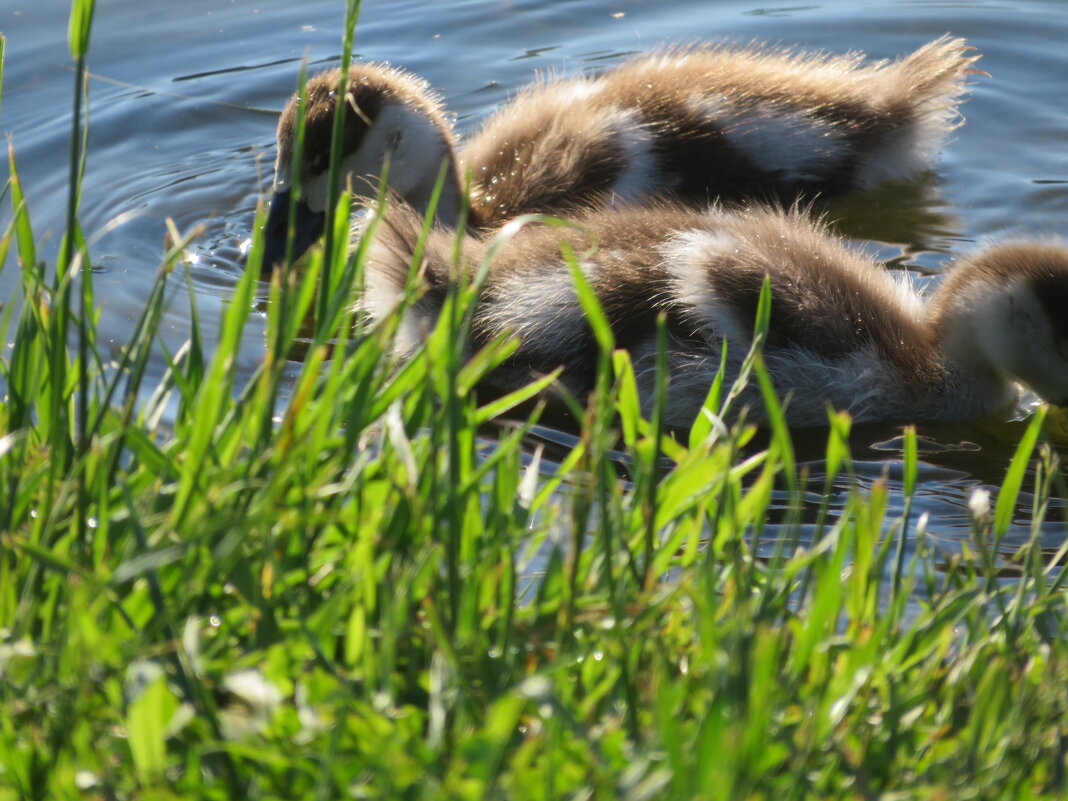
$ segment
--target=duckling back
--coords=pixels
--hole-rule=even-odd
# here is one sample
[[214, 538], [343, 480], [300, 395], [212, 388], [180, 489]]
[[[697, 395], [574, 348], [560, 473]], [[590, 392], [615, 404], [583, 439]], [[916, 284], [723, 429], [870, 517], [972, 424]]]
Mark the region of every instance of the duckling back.
[[566, 213], [603, 204], [624, 205], [660, 196], [699, 206], [715, 201], [774, 200], [791, 203], [800, 196], [828, 196], [904, 178], [929, 165], [941, 141], [957, 125], [957, 110], [968, 68], [976, 59], [962, 40], [943, 37], [899, 61], [865, 64], [860, 53], [841, 56], [762, 46], [704, 46], [672, 49], [637, 57], [599, 76], [535, 83], [489, 119], [462, 151], [463, 164], [471, 173], [472, 212], [476, 222], [490, 227], [523, 212]]

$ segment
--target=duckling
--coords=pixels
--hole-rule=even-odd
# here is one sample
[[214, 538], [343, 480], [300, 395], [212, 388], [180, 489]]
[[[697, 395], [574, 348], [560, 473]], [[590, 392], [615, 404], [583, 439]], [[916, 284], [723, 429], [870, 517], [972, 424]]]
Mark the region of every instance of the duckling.
[[[758, 300], [765, 275], [771, 280], [772, 305], [763, 358], [777, 391], [787, 398], [786, 418], [793, 427], [826, 425], [828, 407], [849, 411], [856, 421], [944, 421], [982, 418], [1006, 409], [1017, 397], [1019, 381], [1050, 403], [1068, 407], [1068, 246], [1036, 243], [1000, 244], [961, 260], [928, 300], [855, 247], [832, 235], [824, 222], [812, 220], [803, 208], [786, 211], [760, 207], [699, 211], [664, 205], [584, 212], [574, 219], [586, 232], [541, 225], [522, 227], [497, 255], [474, 311], [471, 348], [509, 331], [520, 337], [519, 351], [491, 377], [491, 390], [508, 391], [559, 367], [562, 382], [574, 394], [589, 392], [599, 350], [576, 296], [559, 244], [564, 240], [581, 255], [593, 240], [602, 247], [581, 258], [581, 268], [599, 297], [619, 346], [631, 352], [644, 401], [652, 399], [657, 314], [666, 315], [670, 372], [666, 419], [673, 426], [688, 426], [699, 412], [727, 342], [727, 381], [735, 379], [750, 345]], [[388, 314], [400, 297], [422, 226], [419, 212], [402, 207], [390, 209], [369, 248], [366, 294], [359, 301], [373, 319]], [[455, 233], [437, 228], [429, 238], [420, 271], [427, 290], [404, 314], [395, 345], [398, 355], [410, 354], [434, 322], [449, 283]], [[476, 265], [485, 256], [488, 239], [462, 235], [462, 265]], [[750, 388], [742, 397], [757, 421], [764, 418], [759, 392]]]
[[[898, 61], [865, 63], [862, 54], [834, 55], [761, 45], [682, 46], [639, 56], [601, 74], [535, 82], [497, 112], [460, 150], [441, 102], [425, 81], [403, 70], [370, 62], [350, 66], [341, 168], [345, 180], [357, 194], [372, 195], [388, 154], [390, 190], [414, 208], [425, 212], [443, 161], [448, 172], [436, 214], [441, 222], [456, 226], [464, 196], [464, 175], [470, 175], [469, 220], [473, 228], [492, 229], [522, 213], [568, 214], [605, 204], [620, 206], [665, 197], [697, 206], [750, 199], [793, 201], [799, 196], [824, 198], [908, 177], [929, 164], [939, 144], [961, 119], [956, 109], [970, 65], [978, 58], [962, 40], [945, 36]], [[336, 69], [315, 76], [306, 84], [306, 118], [294, 259], [321, 234], [328, 193], [328, 162], [340, 71]], [[284, 254], [298, 106], [295, 96], [280, 115], [273, 195], [267, 225], [267, 270]]]

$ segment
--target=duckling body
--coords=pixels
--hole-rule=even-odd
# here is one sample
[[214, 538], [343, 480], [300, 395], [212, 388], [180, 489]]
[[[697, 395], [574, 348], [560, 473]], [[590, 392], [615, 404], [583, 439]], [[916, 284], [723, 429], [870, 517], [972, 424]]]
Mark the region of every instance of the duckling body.
[[[908, 177], [930, 163], [936, 148], [958, 121], [956, 109], [973, 56], [962, 40], [943, 37], [898, 61], [865, 63], [861, 54], [838, 56], [763, 46], [702, 46], [665, 50], [633, 59], [598, 76], [537, 81], [491, 117], [461, 150], [440, 102], [424, 81], [399, 69], [365, 62], [350, 66], [341, 172], [357, 194], [373, 195], [388, 155], [390, 190], [417, 210], [426, 210], [442, 163], [446, 164], [446, 179], [438, 207], [438, 220], [455, 226], [464, 197], [464, 175], [470, 175], [469, 221], [474, 228], [491, 229], [522, 213], [569, 214], [605, 205], [622, 206], [664, 198], [697, 206], [757, 199], [791, 202], [799, 196], [829, 196]], [[327, 171], [340, 72], [333, 69], [308, 80], [301, 182], [304, 201], [298, 212], [298, 251], [319, 236], [328, 196]], [[298, 113], [294, 97], [280, 117], [274, 191], [267, 231], [270, 266], [282, 256]]]
[[600, 75], [533, 84], [493, 115], [461, 151], [461, 163], [472, 175], [471, 202], [477, 223], [490, 227], [525, 212], [562, 213], [605, 204], [624, 205], [662, 196], [703, 207], [714, 201], [773, 200], [789, 203], [800, 197], [831, 196], [908, 177], [930, 164], [936, 149], [955, 125], [967, 67], [975, 60], [962, 40], [945, 37], [898, 61], [865, 64], [861, 53], [841, 56], [762, 46], [725, 46], [680, 48], [638, 57]]
[[[963, 420], [993, 415], [1015, 401], [1021, 381], [1050, 403], [1068, 406], [1068, 249], [1055, 245], [1006, 243], [959, 263], [929, 300], [802, 213], [763, 209], [694, 211], [664, 206], [590, 212], [576, 218], [602, 247], [582, 261], [582, 269], [599, 296], [620, 347], [630, 350], [645, 401], [651, 399], [657, 313], [666, 314], [669, 337], [668, 423], [689, 425], [699, 410], [728, 343], [728, 381], [734, 378], [749, 347], [763, 277], [771, 278], [771, 323], [764, 349], [765, 362], [779, 394], [790, 396], [785, 415], [792, 426], [825, 425], [827, 407], [848, 410], [857, 421]], [[472, 348], [510, 331], [521, 339], [517, 354], [492, 377], [495, 390], [506, 391], [561, 366], [561, 380], [573, 393], [589, 392], [598, 351], [560, 254], [561, 239], [582, 254], [590, 242], [581, 232], [538, 226], [520, 229], [495, 260], [473, 317]], [[390, 211], [371, 246], [365, 307], [373, 318], [388, 313], [401, 293], [421, 226], [419, 213], [402, 207]], [[434, 321], [447, 287], [454, 234], [438, 229], [427, 243], [423, 273], [429, 291], [407, 312], [396, 345], [401, 355], [414, 348]], [[464, 263], [478, 264], [488, 244], [468, 235], [463, 242]], [[760, 395], [754, 390], [742, 399], [762, 418]]]

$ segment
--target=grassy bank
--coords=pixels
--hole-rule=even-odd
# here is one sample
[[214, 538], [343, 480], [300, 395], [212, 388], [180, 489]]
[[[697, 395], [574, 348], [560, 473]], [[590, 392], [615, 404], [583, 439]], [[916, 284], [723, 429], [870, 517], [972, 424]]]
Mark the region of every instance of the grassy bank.
[[[668, 439], [638, 412], [632, 369], [599, 326], [605, 356], [577, 445], [550, 472], [525, 441], [539, 411], [518, 413], [541, 387], [489, 402], [472, 389], [515, 345], [501, 340], [467, 362], [461, 349], [472, 290], [454, 292], [436, 330], [413, 360], [397, 366], [386, 356], [396, 318], [355, 335], [348, 302], [361, 282], [361, 254], [334, 247], [273, 285], [263, 368], [246, 386], [234, 383], [237, 348], [256, 293], [258, 241], [209, 355], [195, 335], [181, 352], [166, 355], [154, 342], [168, 285], [184, 283], [179, 231], [134, 333], [115, 365], [95, 344], [89, 255], [75, 223], [81, 153], [72, 149], [69, 234], [57, 271], [39, 263], [13, 152], [7, 193], [15, 221], [0, 241], [0, 263], [22, 271], [22, 298], [0, 310], [0, 376], [6, 395], [0, 408], [0, 799], [250, 798], [257, 799], [1063, 798], [1068, 741], [1068, 614], [1063, 576], [1036, 544], [1059, 465], [1042, 441], [1042, 414], [1035, 416], [989, 510], [976, 503], [973, 543], [961, 559], [940, 565], [913, 521], [888, 518], [886, 485], [851, 493], [842, 510], [802, 529], [801, 492], [822, 489], [799, 475], [781, 415], [765, 449], [752, 448], [752, 429], [716, 424], [731, 388], [712, 388], [706, 414], [688, 435]], [[1020, 554], [1018, 580], [1000, 580], [995, 555], [1022, 488], [1034, 493], [1035, 541]], [[850, 472], [847, 418], [828, 424], [825, 486]], [[283, 382], [283, 369], [312, 308], [317, 322], [298, 380]], [[76, 1], [71, 26], [73, 59], [85, 54], [91, 13]], [[916, 484], [916, 439], [907, 433], [904, 472], [908, 493]], [[169, 360], [162, 384], [144, 385], [149, 359]], [[332, 242], [347, 241], [348, 207], [340, 203]], [[754, 354], [752, 377], [774, 398]], [[907, 536], [919, 544], [907, 562], [901, 544]]]

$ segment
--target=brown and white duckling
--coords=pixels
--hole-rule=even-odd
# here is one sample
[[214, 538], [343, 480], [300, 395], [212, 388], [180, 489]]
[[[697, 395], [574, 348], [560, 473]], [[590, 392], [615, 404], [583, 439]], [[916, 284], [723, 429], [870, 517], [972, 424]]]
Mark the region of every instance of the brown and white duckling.
[[[390, 190], [419, 211], [426, 209], [443, 160], [449, 168], [437, 215], [444, 224], [455, 225], [461, 209], [465, 174], [470, 174], [470, 220], [474, 228], [492, 228], [523, 213], [565, 214], [607, 204], [620, 206], [662, 197], [702, 207], [711, 202], [776, 199], [790, 204], [800, 195], [825, 197], [909, 176], [929, 164], [936, 148], [959, 119], [956, 109], [970, 65], [978, 58], [962, 40], [942, 37], [898, 61], [865, 63], [862, 54], [835, 55], [760, 45], [683, 46], [637, 57], [599, 75], [536, 82], [494, 114], [460, 151], [440, 101], [423, 79], [382, 64], [360, 63], [350, 66], [342, 156], [342, 178], [357, 194], [372, 195], [388, 154]], [[321, 235], [328, 192], [327, 170], [340, 70], [315, 75], [306, 85], [305, 137], [301, 165], [302, 202], [298, 207], [295, 256]], [[273, 197], [266, 231], [268, 267], [281, 259], [284, 249], [298, 111], [295, 96], [280, 117]]]
[[[1052, 244], [1001, 244], [960, 261], [929, 299], [800, 211], [784, 212], [760, 208], [700, 212], [664, 206], [590, 212], [576, 219], [602, 247], [580, 264], [599, 297], [620, 346], [632, 354], [644, 400], [652, 399], [657, 313], [666, 313], [669, 338], [668, 423], [682, 427], [693, 422], [719, 365], [723, 342], [728, 342], [728, 381], [734, 378], [751, 343], [757, 302], [765, 275], [771, 279], [772, 305], [763, 358], [778, 392], [789, 396], [786, 419], [795, 426], [825, 425], [827, 406], [849, 411], [857, 421], [942, 421], [980, 418], [1007, 409], [1017, 397], [1019, 381], [1052, 404], [1068, 406], [1068, 248]], [[474, 312], [472, 348], [504, 332], [515, 332], [521, 343], [515, 355], [493, 375], [493, 389], [506, 391], [561, 366], [563, 384], [579, 395], [590, 390], [598, 348], [575, 294], [569, 270], [559, 251], [561, 239], [583, 254], [590, 241], [584, 233], [541, 225], [520, 229], [495, 260]], [[364, 306], [373, 318], [390, 312], [401, 293], [422, 225], [419, 213], [402, 207], [391, 209], [370, 248]], [[421, 268], [428, 291], [406, 311], [395, 347], [401, 356], [415, 348], [436, 318], [448, 285], [455, 234], [440, 228], [431, 234]], [[464, 235], [463, 263], [478, 264], [488, 246], [486, 239]], [[744, 399], [762, 419], [760, 396], [754, 388]]]

